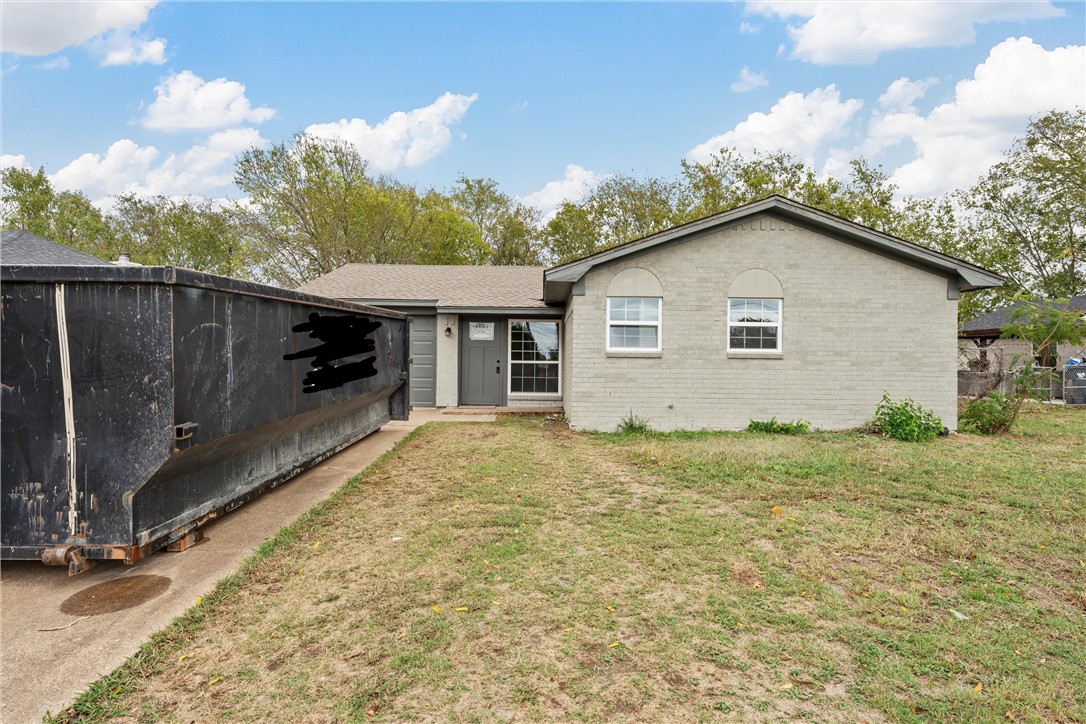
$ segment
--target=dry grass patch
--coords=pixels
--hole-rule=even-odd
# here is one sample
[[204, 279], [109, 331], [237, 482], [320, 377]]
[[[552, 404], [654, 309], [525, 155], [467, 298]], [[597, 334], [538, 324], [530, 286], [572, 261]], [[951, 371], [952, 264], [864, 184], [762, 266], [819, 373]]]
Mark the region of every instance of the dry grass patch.
[[981, 720], [1086, 718], [1086, 523], [1086, 411], [1032, 411], [1014, 436], [908, 444], [848, 434], [782, 438], [744, 433], [607, 436], [573, 434], [554, 421], [520, 417], [495, 424], [429, 425], [268, 545], [245, 569], [80, 700], [77, 717], [129, 721], [610, 720]]

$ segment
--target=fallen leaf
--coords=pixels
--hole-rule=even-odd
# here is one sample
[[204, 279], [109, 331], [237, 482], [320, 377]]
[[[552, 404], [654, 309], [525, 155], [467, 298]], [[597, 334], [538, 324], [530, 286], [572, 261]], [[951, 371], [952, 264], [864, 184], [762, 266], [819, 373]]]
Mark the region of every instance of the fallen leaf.
[[571, 632], [573, 629], [573, 627], [569, 627], [562, 629], [562, 631], [563, 633], [567, 632]]
[[616, 610], [615, 607], [609, 605], [605, 608], [609, 611], [613, 612]]
[[461, 612], [465, 612], [469, 610], [468, 607], [458, 607], [454, 609], [456, 610], [454, 611]]
[[208, 685], [214, 684], [219, 682], [223, 680], [224, 676], [217, 676], [208, 682]]
[[312, 545], [312, 548], [316, 548], [320, 547], [321, 543], [321, 541], [318, 541]]
[[118, 685], [113, 689], [112, 694], [115, 696], [121, 693], [122, 689], [122, 685]]
[[1015, 720], [1015, 716], [1013, 712], [1011, 711], [1007, 711], [1005, 715], [1006, 718], [1010, 720]]
[[191, 657], [191, 654], [185, 653], [187, 654], [182, 654], [178, 659], [178, 663], [182, 663], [186, 659]]
[[790, 682], [784, 684], [779, 688], [784, 689], [790, 689], [794, 688], [794, 685]]
[[982, 682], [978, 682], [972, 689], [976, 692], [980, 692], [983, 690], [983, 686]]
[[202, 597], [197, 597], [195, 600], [195, 604], [198, 605], [202, 603], [203, 599]]
[[436, 612], [440, 612], [442, 607], [435, 605], [433, 607], [432, 605], [432, 610]]
[[786, 520], [794, 522], [798, 522], [797, 518], [793, 517], [787, 517]]
[[614, 642], [609, 645], [609, 648], [615, 648], [621, 646], [621, 642]]
[[779, 507], [775, 506], [770, 510], [773, 514], [778, 516], [782, 515], [782, 509]]

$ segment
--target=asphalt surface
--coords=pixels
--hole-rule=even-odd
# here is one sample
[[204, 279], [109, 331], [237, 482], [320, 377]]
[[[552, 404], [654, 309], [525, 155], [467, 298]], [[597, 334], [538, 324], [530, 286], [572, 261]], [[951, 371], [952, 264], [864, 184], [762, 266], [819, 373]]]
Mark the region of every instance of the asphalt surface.
[[267, 539], [338, 488], [419, 425], [432, 420], [484, 422], [494, 420], [494, 415], [451, 415], [432, 410], [414, 410], [410, 422], [393, 422], [301, 475], [205, 527], [205, 540], [182, 553], [158, 552], [132, 567], [112, 562], [97, 565], [79, 576], [69, 577], [66, 568], [50, 567], [34, 562], [4, 561], [0, 570], [0, 723], [40, 722], [46, 713], [63, 711], [91, 683], [120, 666], [154, 633], [161, 629], [232, 572]]

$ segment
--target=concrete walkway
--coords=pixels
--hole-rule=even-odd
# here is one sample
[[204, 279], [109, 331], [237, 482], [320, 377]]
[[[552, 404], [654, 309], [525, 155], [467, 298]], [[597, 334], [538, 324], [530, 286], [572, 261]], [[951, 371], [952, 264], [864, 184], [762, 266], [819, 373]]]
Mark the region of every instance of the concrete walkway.
[[182, 553], [158, 552], [133, 567], [114, 562], [100, 564], [80, 576], [68, 577], [66, 568], [51, 568], [35, 562], [5, 561], [0, 572], [0, 723], [40, 722], [46, 711], [57, 713], [69, 705], [89, 684], [116, 669], [151, 636], [191, 606], [197, 597], [209, 592], [220, 579], [233, 572], [262, 542], [332, 493], [416, 427], [430, 421], [493, 422], [494, 415], [458, 415], [430, 409], [413, 410], [409, 422], [393, 422], [298, 477], [206, 526], [205, 541]]

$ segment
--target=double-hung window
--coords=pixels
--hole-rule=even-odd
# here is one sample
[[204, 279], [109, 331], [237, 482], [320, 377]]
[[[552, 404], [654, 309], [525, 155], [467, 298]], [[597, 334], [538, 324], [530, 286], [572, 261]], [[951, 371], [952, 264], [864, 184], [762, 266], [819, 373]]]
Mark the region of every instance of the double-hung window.
[[510, 372], [509, 391], [511, 395], [526, 394], [560, 395], [560, 354], [559, 323], [552, 321], [511, 321], [510, 326]]
[[728, 299], [728, 351], [746, 351], [781, 352], [781, 325], [782, 299], [736, 299]]
[[653, 297], [608, 297], [607, 320], [608, 334], [607, 347], [608, 351], [661, 351], [661, 298]]

